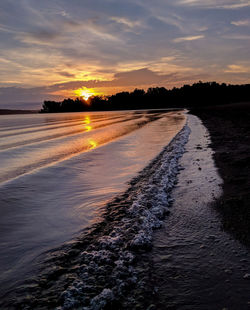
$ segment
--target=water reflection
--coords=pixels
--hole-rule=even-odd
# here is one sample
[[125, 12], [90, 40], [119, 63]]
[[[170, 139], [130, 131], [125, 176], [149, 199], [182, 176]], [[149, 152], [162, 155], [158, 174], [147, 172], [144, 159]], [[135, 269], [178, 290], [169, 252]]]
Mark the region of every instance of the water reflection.
[[84, 128], [87, 132], [92, 130], [93, 129], [92, 126], [89, 125], [91, 122], [90, 116], [88, 114], [87, 117], [86, 115], [83, 121], [83, 122], [85, 126]]
[[85, 116], [85, 119], [83, 121], [84, 124], [90, 124], [91, 123], [90, 116]]
[[88, 139], [89, 147], [89, 149], [93, 149], [97, 147], [98, 145], [98, 143], [92, 139]]
[[[132, 113], [126, 113], [126, 115], [119, 113], [115, 114], [107, 112], [105, 119], [99, 115], [92, 114], [78, 115], [78, 119], [75, 123], [76, 116], [68, 113], [69, 121], [65, 122], [61, 122], [60, 114], [57, 119], [62, 123], [54, 123], [44, 127], [39, 127], [29, 126], [31, 116], [27, 120], [27, 116], [22, 117], [25, 118], [20, 120], [22, 126], [26, 126], [24, 129], [16, 129], [18, 124], [14, 119], [13, 129], [7, 129], [0, 134], [0, 155], [1, 169], [0, 182], [4, 182], [50, 164], [61, 161], [65, 159], [85, 151], [96, 148], [103, 144], [111, 142], [120, 137], [129, 134], [154, 120], [153, 116], [146, 117], [144, 112], [140, 113], [137, 118], [133, 117]], [[178, 131], [178, 124], [181, 124], [182, 120], [171, 120], [176, 116], [176, 112], [168, 112], [165, 116], [164, 112], [161, 116], [163, 124], [175, 132]], [[134, 144], [143, 144], [145, 153], [145, 139], [141, 140], [136, 134]], [[131, 158], [136, 157], [136, 153], [130, 150]], [[42, 124], [44, 115], [39, 115]], [[7, 123], [11, 125], [11, 118]], [[162, 145], [161, 140], [158, 144]], [[25, 125], [25, 119], [28, 123]], [[157, 144], [156, 140], [153, 144]], [[148, 135], [151, 136], [151, 131]], [[1, 130], [2, 122], [0, 128]]]
[[[10, 287], [15, 285], [16, 281], [26, 277], [35, 265], [34, 259], [43, 252], [68, 240], [79, 231], [89, 226], [91, 220], [95, 216], [94, 212], [117, 193], [127, 188], [127, 182], [153, 158], [154, 158], [181, 128], [185, 120], [171, 121], [175, 114], [168, 113], [162, 114], [162, 118], [152, 123], [151, 116], [145, 118], [145, 112], [141, 112], [136, 119], [131, 112], [106, 112], [102, 114], [92, 114], [70, 113], [53, 115], [49, 124], [44, 126], [44, 115], [24, 115], [1, 117], [0, 129], [7, 126], [1, 134], [6, 136], [2, 138], [0, 156], [1, 169], [0, 182], [5, 183], [0, 185], [0, 231], [0, 297], [5, 292], [10, 291]], [[18, 147], [2, 150], [3, 144], [18, 143]]]

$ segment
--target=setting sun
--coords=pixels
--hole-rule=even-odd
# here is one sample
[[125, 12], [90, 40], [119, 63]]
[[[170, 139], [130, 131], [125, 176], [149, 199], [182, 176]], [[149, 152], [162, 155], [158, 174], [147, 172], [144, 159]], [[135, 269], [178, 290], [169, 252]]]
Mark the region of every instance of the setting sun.
[[87, 100], [92, 96], [96, 95], [95, 91], [92, 89], [85, 88], [82, 88], [78, 89], [74, 91], [77, 96], [82, 98], [86, 100]]

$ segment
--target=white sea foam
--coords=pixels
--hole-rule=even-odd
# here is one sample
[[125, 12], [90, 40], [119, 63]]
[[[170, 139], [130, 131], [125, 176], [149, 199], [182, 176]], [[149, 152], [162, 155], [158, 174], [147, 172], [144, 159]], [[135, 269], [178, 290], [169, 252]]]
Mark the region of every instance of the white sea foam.
[[[151, 163], [135, 178], [131, 181], [129, 189], [124, 195], [120, 197], [120, 205], [116, 203], [110, 205], [103, 220], [107, 222], [107, 215], [110, 222], [105, 224], [107, 228], [103, 233], [97, 233], [95, 241], [83, 250], [77, 261], [77, 270], [74, 274], [75, 279], [71, 285], [61, 293], [61, 300], [62, 306], [56, 309], [72, 309], [78, 307], [87, 310], [93, 309], [96, 310], [101, 309], [121, 298], [125, 292], [137, 282], [137, 275], [134, 266], [135, 258], [138, 252], [150, 248], [154, 229], [161, 227], [163, 218], [172, 203], [171, 192], [176, 183], [178, 172], [180, 168], [178, 162], [184, 151], [186, 142], [188, 141], [190, 130], [187, 124]], [[122, 216], [120, 212], [122, 209]]]

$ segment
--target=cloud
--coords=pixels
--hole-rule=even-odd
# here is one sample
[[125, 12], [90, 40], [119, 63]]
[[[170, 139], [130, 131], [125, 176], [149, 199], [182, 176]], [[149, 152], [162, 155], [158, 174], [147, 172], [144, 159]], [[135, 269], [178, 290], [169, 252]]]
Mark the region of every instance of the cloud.
[[16, 87], [0, 87], [1, 108], [15, 105], [19, 102], [24, 102], [28, 103], [37, 102], [41, 102], [44, 100], [60, 100], [67, 96], [75, 90], [82, 87], [99, 89], [108, 88], [115, 90], [121, 87], [126, 89], [130, 88], [143, 87], [145, 88], [153, 86], [166, 86], [178, 81], [184, 81], [197, 79], [201, 77], [201, 75], [183, 74], [177, 72], [173, 72], [169, 74], [162, 74], [151, 70], [147, 68], [142, 68], [142, 69], [116, 73], [113, 78], [113, 79], [105, 81], [91, 80], [82, 80], [53, 84], [48, 86], [28, 88]]
[[60, 37], [61, 35], [60, 33], [52, 30], [52, 31], [45, 30], [41, 30], [36, 32], [31, 32], [25, 33], [21, 32], [16, 35], [15, 38], [16, 39], [23, 43], [29, 44], [46, 45], [50, 45], [54, 44], [56, 39]]
[[242, 26], [250, 26], [250, 19], [244, 19], [246, 20], [232, 21], [231, 24], [233, 25], [241, 27]]
[[90, 33], [95, 36], [98, 40], [110, 41], [117, 42], [122, 42], [122, 40], [117, 36], [113, 34], [106, 32], [104, 28], [103, 30], [102, 27], [88, 27], [87, 29], [89, 33]]
[[227, 73], [248, 73], [250, 72], [250, 68], [243, 65], [239, 65], [233, 64], [232, 65], [228, 65], [228, 68], [224, 71]]
[[68, 72], [61, 71], [57, 72], [55, 72], [62, 76], [66, 77], [75, 78], [75, 74], [73, 74]]
[[130, 28], [134, 28], [137, 27], [142, 26], [142, 25], [141, 21], [137, 20], [138, 21], [134, 21], [124, 17], [111, 17], [110, 19], [111, 21], [115, 21], [116, 23], [124, 25]]
[[66, 90], [78, 88], [83, 87], [91, 88], [104, 87], [117, 87], [124, 86], [122, 87], [132, 86], [151, 85], [159, 83], [165, 83], [173, 77], [176, 73], [165, 74], [161, 74], [156, 72], [154, 72], [147, 68], [141, 68], [143, 69], [134, 70], [126, 72], [120, 72], [115, 74], [113, 79], [106, 81], [91, 80], [85, 81], [74, 81], [62, 83], [55, 84], [47, 87], [46, 90], [51, 92], [52, 91], [54, 92], [58, 90]]
[[[31, 108], [31, 109], [35, 108], [35, 109], [42, 105], [41, 104], [41, 103], [44, 99], [46, 95], [46, 89], [41, 87], [37, 88], [32, 88], [12, 87], [1, 87], [0, 90], [0, 95], [1, 99], [0, 106], [2, 108]], [[49, 99], [56, 99], [59, 97], [51, 95]]]
[[59, 32], [58, 31], [50, 30], [52, 31], [44, 30], [39, 30], [39, 31], [32, 33], [30, 33], [30, 37], [31, 36], [35, 38], [39, 38], [38, 39], [47, 41], [48, 40], [53, 40], [57, 37], [59, 36]]
[[[105, 1], [97, 0], [91, 1], [45, 0], [41, 1], [31, 0], [15, 1], [0, 1], [1, 22], [0, 27], [1, 42], [0, 71], [0, 85], [14, 87], [12, 100], [29, 101], [57, 98], [69, 95], [71, 90], [84, 86], [91, 88], [101, 87], [105, 93], [110, 93], [144, 85], [169, 85], [174, 86], [207, 76], [211, 79], [228, 82], [239, 81], [246, 84], [249, 80], [245, 72], [234, 74], [225, 73], [225, 68], [234, 72], [241, 69], [227, 67], [228, 64], [241, 65], [249, 60], [250, 36], [247, 31], [249, 26], [249, 10], [250, 0], [161, 0], [149, 1], [141, 0], [117, 1], [111, 0]], [[11, 96], [11, 89], [1, 89], [7, 101]], [[207, 39], [202, 41], [192, 42], [203, 38]]]
[[162, 82], [166, 82], [169, 78], [173, 76], [173, 73], [169, 74], [160, 74], [152, 71], [147, 68], [144, 68], [136, 70], [127, 72], [125, 72], [115, 74], [114, 79], [113, 81], [114, 85], [120, 86], [122, 85], [126, 86], [133, 85], [144, 85], [157, 83]]
[[216, 9], [238, 9], [248, 7], [250, 7], [250, 1], [248, 0], [238, 0], [240, 1], [232, 0], [181, 0], [177, 2], [180, 5], [190, 6], [203, 8]]
[[181, 32], [185, 32], [187, 29], [185, 24], [182, 18], [174, 14], [171, 14], [171, 16], [163, 16], [159, 14], [158, 14], [154, 16], [160, 21], [168, 25], [173, 26], [180, 30]]
[[234, 34], [230, 35], [226, 35], [223, 37], [224, 39], [237, 40], [241, 40], [246, 41], [250, 40], [250, 35], [238, 34]]
[[198, 40], [204, 38], [204, 35], [198, 35], [194, 36], [190, 36], [184, 37], [175, 38], [173, 41], [173, 42], [178, 43], [187, 41], [191, 41]]
[[14, 34], [18, 32], [19, 31], [14, 30], [9, 27], [3, 26], [5, 25], [0, 24], [0, 32], [13, 33], [11, 34], [15, 33]]

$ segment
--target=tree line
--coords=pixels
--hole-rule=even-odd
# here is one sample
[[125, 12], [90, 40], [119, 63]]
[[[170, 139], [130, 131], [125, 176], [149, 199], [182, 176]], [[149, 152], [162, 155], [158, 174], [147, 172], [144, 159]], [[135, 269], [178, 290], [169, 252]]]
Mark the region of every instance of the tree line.
[[240, 85], [221, 84], [214, 82], [201, 82], [201, 81], [192, 85], [185, 85], [179, 88], [174, 87], [173, 89], [169, 90], [163, 87], [148, 88], [147, 92], [142, 89], [135, 89], [134, 91], [130, 92], [123, 91], [110, 96], [93, 96], [86, 100], [82, 98], [71, 99], [69, 98], [60, 102], [52, 101], [44, 101], [42, 108], [40, 112], [43, 113], [68, 112], [95, 111], [127, 110], [134, 109], [153, 109], [176, 108], [200, 108], [206, 106], [211, 106], [220, 104], [224, 104], [243, 101], [250, 101], [250, 84]]

